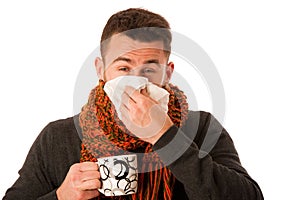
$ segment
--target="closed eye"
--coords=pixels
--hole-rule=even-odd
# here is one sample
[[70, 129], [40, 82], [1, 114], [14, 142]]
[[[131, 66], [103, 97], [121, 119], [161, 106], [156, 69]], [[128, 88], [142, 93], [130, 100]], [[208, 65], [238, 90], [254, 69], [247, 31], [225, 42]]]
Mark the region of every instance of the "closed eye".
[[144, 68], [143, 71], [143, 73], [154, 73], [156, 71], [152, 68]]
[[121, 71], [128, 72], [129, 71], [129, 67], [123, 66], [121, 67], [119, 67], [118, 70]]

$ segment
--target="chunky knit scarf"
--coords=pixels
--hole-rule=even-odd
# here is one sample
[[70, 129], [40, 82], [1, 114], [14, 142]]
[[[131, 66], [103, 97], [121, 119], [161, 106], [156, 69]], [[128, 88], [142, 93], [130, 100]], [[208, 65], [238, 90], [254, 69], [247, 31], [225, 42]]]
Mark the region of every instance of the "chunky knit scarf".
[[[98, 86], [91, 91], [88, 102], [82, 109], [79, 118], [83, 136], [80, 162], [90, 161], [97, 162], [97, 158], [116, 155], [122, 155], [131, 152], [143, 152], [142, 167], [143, 172], [147, 171], [150, 173], [143, 173], [139, 174], [138, 183], [138, 192], [128, 197], [130, 199], [148, 200], [157, 199], [159, 194], [163, 196], [164, 200], [170, 200], [172, 197], [172, 189], [175, 182], [175, 178], [168, 168], [164, 167], [158, 156], [152, 149], [152, 145], [134, 136], [129, 131], [118, 117], [113, 105], [103, 89], [105, 82], [100, 80]], [[170, 93], [168, 107], [168, 115], [177, 127], [181, 127], [187, 118], [188, 106], [184, 93], [175, 86], [171, 84], [167, 84], [164, 88]], [[121, 197], [112, 197], [112, 199], [121, 199]]]

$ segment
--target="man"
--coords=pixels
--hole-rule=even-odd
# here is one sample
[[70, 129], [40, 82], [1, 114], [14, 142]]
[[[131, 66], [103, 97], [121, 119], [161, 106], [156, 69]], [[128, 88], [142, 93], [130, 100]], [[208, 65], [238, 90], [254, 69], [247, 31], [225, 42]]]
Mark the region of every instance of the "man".
[[[98, 157], [117, 155], [127, 151], [131, 152], [142, 153], [141, 164], [145, 170], [140, 172], [138, 180], [138, 189], [137, 194], [114, 197], [116, 199], [240, 199], [254, 200], [264, 199], [259, 187], [240, 164], [239, 158], [229, 135], [209, 113], [188, 111], [185, 96], [177, 87], [169, 84], [174, 67], [173, 63], [169, 62], [171, 35], [168, 22], [160, 15], [141, 9], [129, 9], [114, 14], [108, 21], [103, 31], [101, 41], [101, 52], [102, 58], [96, 58], [95, 65], [100, 80], [98, 86], [91, 92], [88, 103], [84, 106], [80, 114], [71, 118], [56, 121], [49, 124], [45, 127], [34, 143], [22, 168], [19, 172], [20, 176], [13, 186], [7, 191], [4, 199], [37, 199], [41, 200], [54, 199], [64, 200], [89, 199], [95, 198], [104, 199], [113, 197], [106, 197], [97, 190], [102, 187], [100, 175], [96, 162]], [[150, 96], [151, 92], [146, 89], [137, 90], [132, 87], [126, 87], [121, 97], [120, 107], [116, 109], [103, 88], [117, 78], [129, 75], [136, 77], [143, 76], [156, 86], [167, 90], [169, 94], [168, 111], [164, 111], [157, 101]], [[217, 141], [210, 152], [204, 152], [202, 148], [206, 138], [212, 135], [217, 135]]]

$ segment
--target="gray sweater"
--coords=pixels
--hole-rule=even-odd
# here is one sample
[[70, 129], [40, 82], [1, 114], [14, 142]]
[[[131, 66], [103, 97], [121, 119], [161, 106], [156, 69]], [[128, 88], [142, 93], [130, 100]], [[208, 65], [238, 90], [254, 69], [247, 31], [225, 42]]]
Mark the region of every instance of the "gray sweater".
[[[229, 135], [226, 131], [210, 113], [202, 112], [190, 111], [188, 119], [185, 125], [180, 129], [175, 126], [171, 127], [159, 140], [152, 148], [158, 152], [161, 159], [177, 179], [173, 191], [173, 199], [184, 200], [184, 199], [197, 200], [219, 199], [224, 200], [262, 200], [263, 196], [257, 184], [248, 174], [241, 164], [233, 143]], [[33, 144], [28, 154], [25, 162], [19, 173], [19, 177], [11, 188], [7, 190], [4, 200], [29, 200], [33, 199], [44, 200], [57, 200], [56, 191], [63, 181], [71, 165], [79, 162], [81, 146], [81, 131], [78, 125], [78, 115], [73, 117], [49, 123], [42, 131]]]

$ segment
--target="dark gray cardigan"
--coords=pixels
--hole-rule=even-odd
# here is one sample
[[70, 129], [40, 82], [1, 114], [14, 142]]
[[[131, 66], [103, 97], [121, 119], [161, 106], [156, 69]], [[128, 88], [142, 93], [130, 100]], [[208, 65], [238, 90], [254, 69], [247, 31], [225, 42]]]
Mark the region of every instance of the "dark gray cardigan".
[[[185, 125], [179, 129], [173, 126], [165, 133], [153, 147], [158, 153], [163, 162], [167, 165], [176, 178], [176, 183], [173, 190], [173, 199], [184, 200], [182, 199], [200, 200], [217, 199], [226, 200], [259, 200], [264, 198], [256, 182], [247, 174], [246, 170], [242, 167], [233, 143], [227, 132], [222, 127], [212, 115], [206, 112], [200, 112], [190, 111], [188, 119]], [[35, 141], [30, 150], [23, 166], [19, 172], [20, 175], [12, 187], [8, 189], [3, 199], [8, 200], [15, 200], [19, 199], [26, 200], [34, 199], [45, 200], [52, 200], [57, 199], [56, 195], [56, 191], [63, 181], [71, 165], [79, 162], [81, 145], [81, 131], [78, 125], [78, 116], [49, 123], [42, 131]]]

